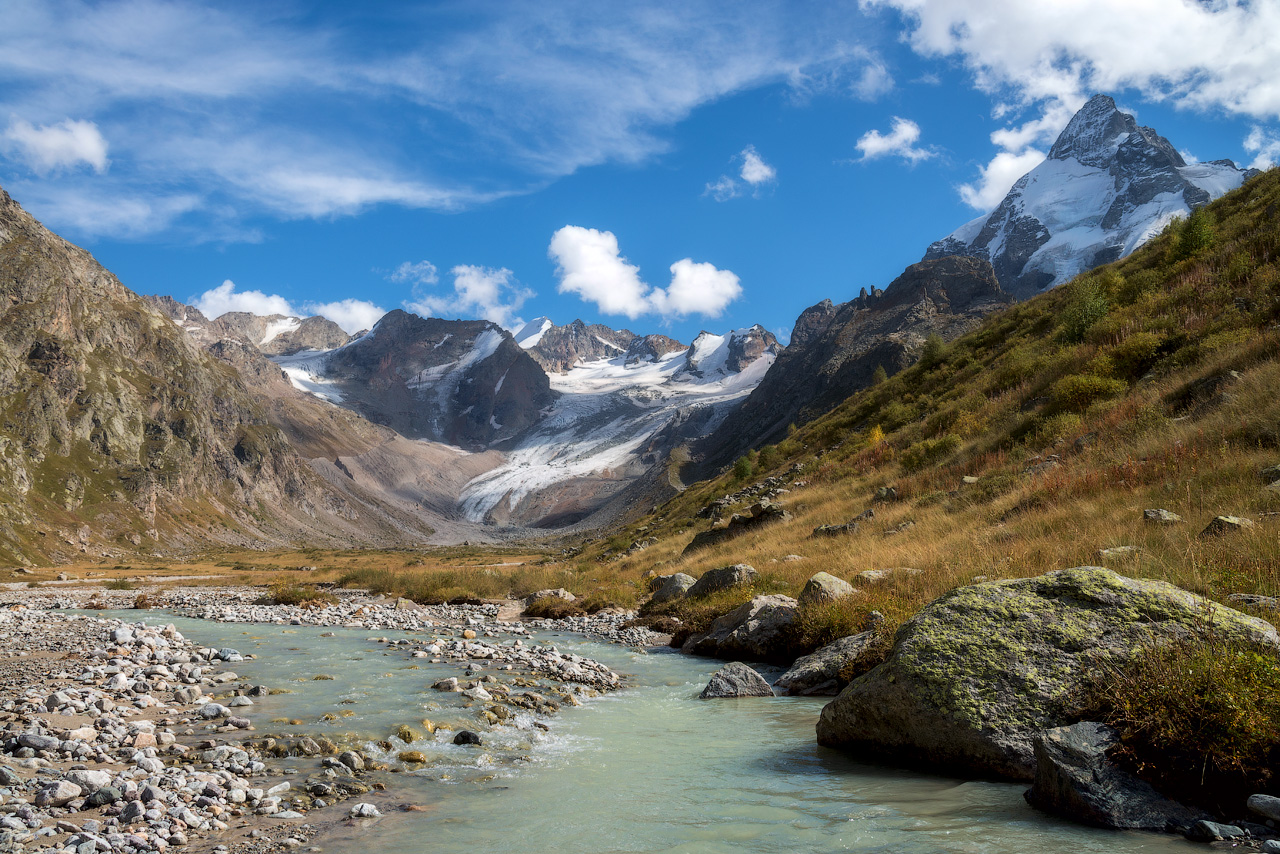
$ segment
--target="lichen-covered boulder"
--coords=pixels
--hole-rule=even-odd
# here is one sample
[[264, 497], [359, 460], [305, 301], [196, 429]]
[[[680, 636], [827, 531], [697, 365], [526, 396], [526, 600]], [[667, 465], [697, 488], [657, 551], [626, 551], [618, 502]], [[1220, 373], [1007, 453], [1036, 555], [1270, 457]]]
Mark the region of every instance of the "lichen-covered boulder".
[[756, 597], [733, 611], [716, 619], [707, 633], [690, 636], [681, 648], [683, 653], [732, 660], [783, 662], [791, 660], [791, 629], [796, 617], [797, 601], [785, 595], [766, 595]]
[[1034, 743], [1043, 730], [1079, 722], [1082, 686], [1101, 661], [1129, 659], [1148, 644], [1188, 635], [1209, 624], [1223, 637], [1280, 648], [1280, 638], [1271, 624], [1242, 614], [1164, 582], [1126, 578], [1102, 567], [1078, 567], [1033, 578], [983, 583], [955, 589], [924, 608], [898, 631], [888, 660], [850, 683], [822, 712], [816, 731], [819, 743], [892, 761], [1028, 780], [1035, 774]]
[[802, 605], [814, 605], [837, 600], [853, 594], [855, 590], [851, 584], [844, 580], [825, 572], [818, 572], [809, 579], [799, 596], [798, 602]]

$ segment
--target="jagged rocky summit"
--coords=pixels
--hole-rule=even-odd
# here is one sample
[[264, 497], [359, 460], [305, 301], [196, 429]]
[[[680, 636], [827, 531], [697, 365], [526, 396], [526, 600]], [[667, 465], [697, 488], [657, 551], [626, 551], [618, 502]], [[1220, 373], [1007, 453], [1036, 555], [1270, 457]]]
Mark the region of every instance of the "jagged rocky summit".
[[1083, 106], [1059, 136], [1045, 161], [1019, 179], [996, 209], [973, 220], [927, 248], [926, 261], [954, 254], [989, 259], [1003, 288], [1020, 300], [1068, 280], [1088, 269], [1124, 257], [1160, 231], [1171, 220], [1240, 186], [1254, 171], [1239, 169], [1230, 159], [1188, 164], [1175, 147], [1151, 128], [1139, 126], [1133, 116], [1119, 110], [1110, 96], [1096, 95]]

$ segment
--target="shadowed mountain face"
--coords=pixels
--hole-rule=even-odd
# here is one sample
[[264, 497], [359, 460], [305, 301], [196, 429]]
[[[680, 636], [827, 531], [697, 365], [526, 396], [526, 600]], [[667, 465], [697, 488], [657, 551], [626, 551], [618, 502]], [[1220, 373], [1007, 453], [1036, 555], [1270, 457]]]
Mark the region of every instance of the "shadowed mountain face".
[[1238, 187], [1254, 170], [1240, 170], [1229, 160], [1187, 164], [1172, 144], [1152, 129], [1138, 126], [1133, 116], [1119, 111], [1110, 96], [1096, 95], [1073, 118], [1053, 146], [1046, 160], [1017, 181], [996, 210], [977, 218], [928, 248], [926, 261], [954, 254], [990, 259], [1002, 288], [1022, 300], [1091, 268], [1123, 257], [1160, 231], [1167, 222]]
[[791, 342], [743, 404], [698, 446], [705, 472], [723, 465], [748, 450], [784, 437], [789, 424], [799, 424], [825, 412], [857, 390], [869, 385], [878, 366], [890, 375], [914, 363], [927, 336], [936, 332], [947, 341], [977, 326], [983, 316], [1011, 301], [997, 282], [991, 265], [986, 260], [955, 256], [913, 264], [884, 291], [865, 292], [855, 300], [836, 306], [827, 299], [803, 312], [796, 323]]
[[504, 329], [487, 321], [465, 321], [422, 318], [397, 309], [384, 316], [369, 333], [350, 344], [316, 358], [315, 373], [332, 388], [338, 400], [375, 423], [385, 425], [410, 438], [424, 438], [479, 450], [511, 438], [538, 421], [542, 410], [555, 401], [547, 375]]

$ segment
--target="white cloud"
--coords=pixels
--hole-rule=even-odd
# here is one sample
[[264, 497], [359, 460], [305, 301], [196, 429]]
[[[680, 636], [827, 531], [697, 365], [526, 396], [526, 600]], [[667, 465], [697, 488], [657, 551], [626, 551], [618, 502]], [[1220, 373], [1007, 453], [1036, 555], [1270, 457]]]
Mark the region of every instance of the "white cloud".
[[298, 314], [288, 300], [278, 295], [269, 295], [257, 290], [237, 291], [234, 283], [230, 279], [194, 298], [191, 304], [209, 318], [214, 319], [228, 312], [246, 312], [258, 315], [269, 315], [276, 314], [294, 316]]
[[736, 197], [739, 193], [739, 188], [737, 182], [732, 178], [726, 175], [722, 175], [716, 182], [706, 184], [703, 194], [705, 196], [709, 195], [717, 201], [723, 202]]
[[419, 285], [431, 285], [437, 283], [439, 279], [437, 267], [429, 261], [424, 260], [419, 262], [402, 262], [387, 278], [391, 281], [397, 283], [405, 283]]
[[[457, 265], [450, 270], [454, 278], [452, 294], [433, 294], [416, 285], [412, 299], [405, 301], [405, 307], [418, 314], [448, 318], [483, 318], [510, 330], [516, 328], [525, 322], [515, 314], [527, 300], [535, 295], [533, 291], [518, 284], [511, 270], [504, 268], [491, 268], [469, 265]], [[432, 284], [424, 281], [419, 284]]]
[[639, 277], [639, 268], [630, 264], [620, 254], [617, 237], [611, 232], [569, 225], [555, 231], [549, 245], [548, 254], [556, 263], [560, 283], [557, 290], [561, 293], [572, 293], [589, 302], [594, 302], [604, 313], [624, 315], [633, 319], [649, 312], [648, 287]]
[[885, 63], [877, 58], [872, 58], [864, 65], [860, 74], [850, 87], [851, 93], [860, 100], [867, 101], [873, 101], [893, 90], [895, 82]]
[[1256, 125], [1243, 142], [1243, 146], [1248, 153], [1256, 155], [1250, 166], [1253, 168], [1266, 169], [1280, 162], [1280, 137], [1268, 133]]
[[215, 319], [228, 312], [246, 312], [257, 315], [313, 316], [318, 315], [328, 318], [349, 334], [371, 327], [387, 311], [371, 302], [351, 298], [325, 303], [309, 301], [296, 306], [283, 296], [265, 293], [257, 290], [239, 291], [230, 279], [190, 300], [191, 304], [209, 318]]
[[305, 314], [322, 316], [332, 321], [349, 334], [369, 329], [386, 313], [385, 309], [371, 302], [352, 298], [349, 298], [327, 303], [305, 302], [301, 307]]
[[891, 123], [892, 128], [889, 134], [885, 135], [874, 129], [863, 135], [857, 142], [855, 147], [861, 154], [861, 160], [865, 161], [887, 156], [899, 157], [913, 164], [936, 156], [936, 151], [930, 148], [922, 148], [916, 146], [921, 134], [919, 126], [914, 121], [894, 116]]
[[655, 289], [650, 298], [655, 311], [667, 317], [682, 317], [693, 313], [715, 318], [719, 316], [727, 306], [741, 295], [742, 289], [738, 276], [730, 271], [717, 269], [714, 265], [704, 262], [695, 262], [687, 258], [678, 261], [671, 265], [672, 281], [666, 290]]
[[683, 259], [671, 265], [672, 280], [667, 288], [652, 288], [640, 278], [639, 269], [621, 256], [616, 236], [611, 232], [566, 225], [553, 235], [547, 254], [556, 261], [560, 293], [574, 293], [586, 301], [594, 303], [606, 314], [621, 314], [633, 319], [646, 314], [658, 314], [670, 319], [690, 314], [718, 317], [727, 305], [743, 293], [739, 279], [733, 272], [718, 269], [709, 263]]
[[1045, 153], [1035, 149], [1028, 149], [1020, 153], [1000, 152], [984, 167], [980, 168], [981, 176], [977, 182], [961, 185], [958, 189], [962, 199], [965, 203], [980, 211], [990, 211], [1000, 203], [1017, 180], [1044, 160]]
[[[753, 145], [747, 145], [740, 153], [733, 158], [733, 162], [740, 162], [739, 177], [752, 191], [752, 195], [759, 198], [764, 190], [777, 182], [776, 168], [766, 162]], [[727, 175], [721, 175], [715, 182], [706, 184], [702, 196], [710, 196], [720, 202], [741, 196], [744, 188], [734, 178]]]
[[741, 153], [742, 165], [740, 171], [740, 177], [753, 187], [774, 183], [777, 179], [776, 169], [764, 161], [753, 145], [748, 145]]
[[85, 164], [98, 173], [105, 172], [109, 163], [107, 156], [108, 145], [96, 124], [90, 121], [66, 119], [55, 125], [35, 126], [21, 119], [13, 119], [2, 137], [4, 150], [13, 152], [37, 174], [44, 176], [52, 172]]

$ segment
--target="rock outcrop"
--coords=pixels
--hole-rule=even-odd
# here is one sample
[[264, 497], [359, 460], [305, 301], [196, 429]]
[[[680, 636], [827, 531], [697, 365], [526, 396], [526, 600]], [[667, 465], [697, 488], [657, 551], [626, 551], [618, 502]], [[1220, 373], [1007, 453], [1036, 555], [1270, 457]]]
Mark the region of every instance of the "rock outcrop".
[[699, 532], [685, 548], [684, 553], [695, 551], [736, 537], [769, 524], [788, 521], [792, 518], [790, 513], [780, 506], [771, 502], [765, 501], [754, 505], [744, 514], [733, 514], [725, 525], [713, 527], [705, 531]]
[[828, 299], [806, 310], [797, 321], [790, 345], [781, 352], [751, 396], [696, 448], [705, 458], [700, 470], [706, 473], [728, 463], [749, 449], [784, 438], [789, 424], [801, 424], [833, 408], [856, 391], [869, 386], [880, 366], [891, 375], [914, 363], [926, 338], [934, 332], [949, 340], [976, 328], [982, 317], [1011, 301], [1001, 288], [989, 263], [977, 258], [944, 258], [914, 264], [884, 290], [864, 291], [857, 299], [834, 307]]
[[716, 619], [707, 633], [694, 635], [687, 639], [682, 647], [683, 653], [732, 660], [742, 660], [784, 663], [791, 660], [790, 638], [797, 611], [797, 601], [784, 595], [757, 596], [733, 611]]
[[1139, 829], [1160, 831], [1187, 827], [1201, 816], [1190, 809], [1161, 795], [1149, 784], [1117, 766], [1108, 759], [1107, 750], [1119, 743], [1117, 732], [1105, 725], [1095, 722], [1081, 722], [1068, 726], [1050, 729], [1042, 733], [1035, 745], [1036, 770], [1033, 785], [1025, 794], [1027, 801], [1037, 808], [1085, 824], [1112, 829]]
[[1189, 636], [1208, 623], [1224, 638], [1280, 648], [1275, 627], [1163, 582], [1127, 578], [1101, 567], [1077, 567], [1034, 578], [982, 583], [956, 589], [936, 600], [900, 628], [887, 660], [851, 683], [822, 711], [816, 734], [821, 744], [901, 763], [926, 763], [932, 767], [1027, 780], [1035, 774], [1034, 746], [1042, 731], [1080, 721], [1082, 688], [1090, 673], [1103, 661], [1125, 661], [1149, 644]]

